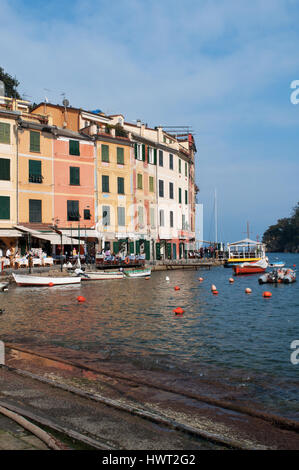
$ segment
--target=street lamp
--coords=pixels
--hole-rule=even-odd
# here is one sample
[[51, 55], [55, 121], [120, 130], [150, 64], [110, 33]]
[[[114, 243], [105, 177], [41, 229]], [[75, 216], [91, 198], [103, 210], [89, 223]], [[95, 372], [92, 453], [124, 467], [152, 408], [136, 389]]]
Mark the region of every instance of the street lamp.
[[60, 235], [61, 239], [61, 245], [60, 260], [61, 272], [63, 271], [63, 267], [62, 252], [62, 245], [63, 247], [62, 240], [62, 235], [63, 237], [62, 231], [58, 230], [58, 224], [60, 220], [57, 218], [55, 218], [54, 221], [55, 222], [53, 226], [50, 226], [50, 228], [54, 231], [59, 235]]

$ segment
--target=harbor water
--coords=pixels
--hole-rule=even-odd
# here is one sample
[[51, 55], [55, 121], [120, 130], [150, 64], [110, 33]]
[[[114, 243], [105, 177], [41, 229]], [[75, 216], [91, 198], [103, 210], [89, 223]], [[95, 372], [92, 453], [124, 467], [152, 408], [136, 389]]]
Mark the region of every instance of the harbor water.
[[[81, 362], [89, 366], [113, 363], [121, 364], [124, 371], [128, 365], [141, 370], [162, 371], [185, 378], [187, 384], [191, 378], [208, 377], [220, 386], [230, 385], [238, 389], [238, 399], [247, 401], [248, 397], [262, 409], [294, 419], [299, 420], [298, 392], [299, 364], [292, 363], [291, 355], [294, 351], [291, 347], [292, 342], [299, 339], [299, 282], [289, 285], [258, 285], [258, 275], [234, 277], [230, 268], [217, 267], [210, 269], [165, 271], [153, 272], [151, 278], [85, 282], [78, 286], [30, 287], [24, 288], [11, 285], [8, 291], [0, 294], [0, 308], [6, 311], [0, 316], [1, 340], [51, 354], [55, 353], [62, 359], [80, 358]], [[299, 254], [271, 254], [270, 261], [285, 261], [287, 267], [299, 266]], [[177, 307], [182, 307], [185, 314], [178, 316], [172, 311]], [[216, 284], [219, 293], [216, 297], [211, 292], [211, 284]], [[264, 290], [272, 292], [272, 297], [267, 299], [262, 296]], [[80, 294], [86, 298], [86, 302], [78, 303], [77, 298]], [[251, 294], [244, 293], [247, 286], [253, 290]], [[234, 283], [229, 283], [230, 276], [234, 278]], [[179, 286], [180, 290], [175, 291], [174, 286]]]

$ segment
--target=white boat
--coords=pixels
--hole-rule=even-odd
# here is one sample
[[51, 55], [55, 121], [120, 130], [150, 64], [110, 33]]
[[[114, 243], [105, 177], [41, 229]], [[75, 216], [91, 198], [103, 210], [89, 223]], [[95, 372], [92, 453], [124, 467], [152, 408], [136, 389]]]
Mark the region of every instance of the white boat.
[[52, 277], [25, 275], [21, 275], [12, 273], [13, 277], [16, 283], [20, 286], [51, 286], [58, 285], [75, 284], [79, 284], [81, 281], [81, 277]]
[[138, 269], [134, 270], [129, 270], [125, 271], [125, 275], [128, 277], [133, 278], [143, 277], [147, 277], [151, 275], [151, 269]]
[[3, 291], [7, 290], [8, 288], [9, 283], [7, 282], [0, 282], [0, 292]]
[[281, 261], [279, 262], [269, 263], [269, 267], [274, 268], [281, 268], [285, 267], [285, 263]]
[[90, 272], [86, 271], [88, 272], [81, 272], [76, 275], [80, 276], [82, 281], [101, 280], [122, 279], [125, 277], [124, 273], [120, 271], [106, 271]]

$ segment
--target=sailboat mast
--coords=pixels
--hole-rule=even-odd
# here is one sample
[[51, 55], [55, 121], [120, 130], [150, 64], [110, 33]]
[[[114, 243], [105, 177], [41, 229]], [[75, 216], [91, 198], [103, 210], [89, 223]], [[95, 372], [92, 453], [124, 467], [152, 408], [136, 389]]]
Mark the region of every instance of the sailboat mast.
[[218, 243], [218, 230], [217, 213], [217, 193], [215, 188], [214, 208], [215, 216], [215, 242]]

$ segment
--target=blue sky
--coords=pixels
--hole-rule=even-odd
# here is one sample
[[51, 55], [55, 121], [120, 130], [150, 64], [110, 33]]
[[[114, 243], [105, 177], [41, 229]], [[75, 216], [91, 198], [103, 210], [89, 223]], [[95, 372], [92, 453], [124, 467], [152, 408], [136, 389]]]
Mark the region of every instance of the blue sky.
[[298, 162], [299, 105], [290, 104], [291, 82], [299, 78], [299, 2], [295, 0], [186, 0], [182, 1], [166, 0], [119, 0], [115, 2], [83, 0], [79, 1], [1, 0], [1, 18], [0, 39], [2, 44], [0, 65], [9, 73], [16, 76], [20, 82], [19, 92], [24, 93], [33, 101], [40, 102], [46, 95], [51, 102], [61, 103], [63, 92], [72, 105], [88, 109], [100, 108], [108, 113], [123, 113], [128, 120], [141, 119], [151, 125], [190, 125], [194, 129], [198, 150], [196, 176], [200, 189], [199, 202], [204, 204], [204, 239], [214, 238], [213, 214], [214, 192], [217, 189], [219, 239], [234, 241], [243, 237], [249, 220], [252, 238], [260, 235], [279, 218], [288, 216], [299, 199], [298, 182], [299, 171]]

